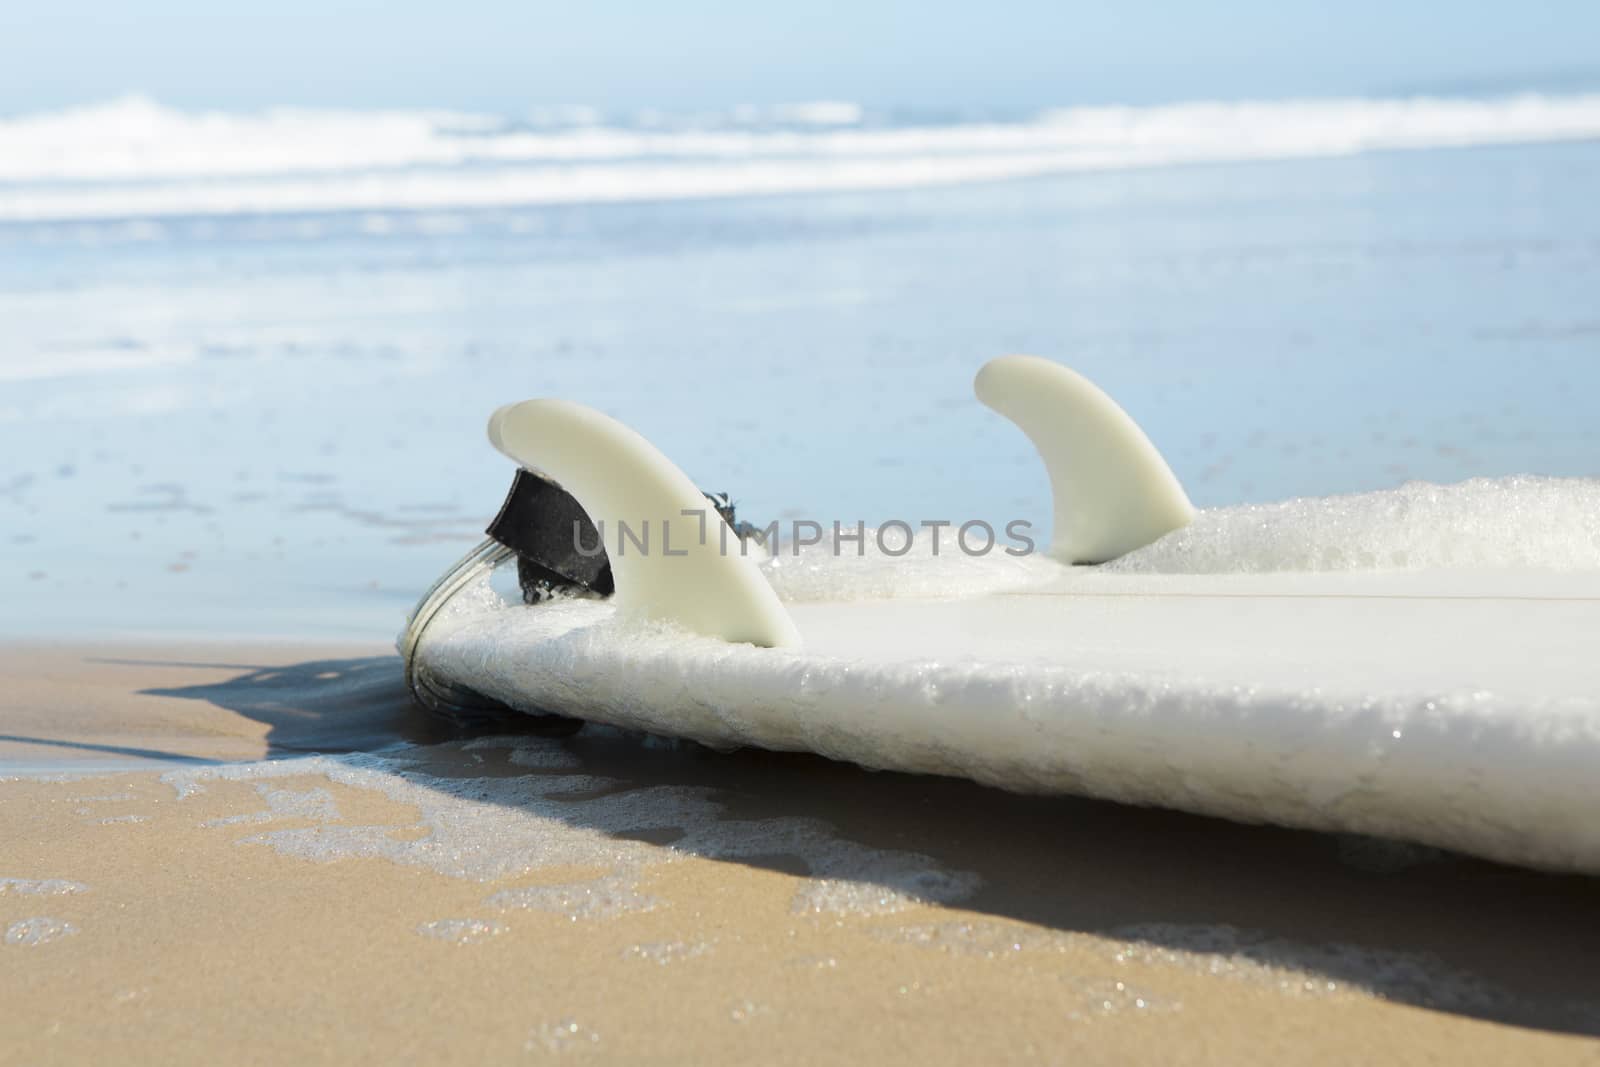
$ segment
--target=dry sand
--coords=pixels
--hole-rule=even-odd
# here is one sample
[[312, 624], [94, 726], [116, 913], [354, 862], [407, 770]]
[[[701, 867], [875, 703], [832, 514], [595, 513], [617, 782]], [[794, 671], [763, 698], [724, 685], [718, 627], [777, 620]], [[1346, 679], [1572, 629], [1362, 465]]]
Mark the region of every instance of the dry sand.
[[[0, 1062], [24, 1064], [75, 1062], [521, 1062], [546, 1058], [673, 1062], [1280, 1062], [1600, 1063], [1600, 881], [1525, 872], [1404, 846], [1255, 827], [1066, 798], [1023, 798], [957, 781], [873, 773], [819, 759], [748, 751], [726, 754], [591, 729], [565, 741], [450, 728], [410, 709], [385, 649], [214, 646], [180, 648], [11, 646], [0, 653], [0, 947]], [[352, 754], [310, 762], [250, 762], [311, 752]]]

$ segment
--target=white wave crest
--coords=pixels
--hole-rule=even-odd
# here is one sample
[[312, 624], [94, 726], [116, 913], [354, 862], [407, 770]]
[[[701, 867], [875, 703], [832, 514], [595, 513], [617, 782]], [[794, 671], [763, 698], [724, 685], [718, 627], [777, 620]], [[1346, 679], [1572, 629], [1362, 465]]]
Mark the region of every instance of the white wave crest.
[[1057, 173], [1232, 161], [1291, 159], [1387, 150], [1600, 138], [1600, 94], [1563, 96], [1525, 95], [1490, 99], [1361, 99], [1261, 102], [1202, 102], [1146, 107], [1098, 107], [1051, 111], [1026, 121], [933, 125], [877, 125], [854, 103], [823, 102], [670, 122], [648, 115], [616, 123], [583, 108], [526, 122], [446, 111], [271, 110], [252, 114], [178, 111], [137, 96], [72, 110], [0, 120], [0, 220], [96, 219], [184, 215], [460, 207], [706, 197], [935, 186]]

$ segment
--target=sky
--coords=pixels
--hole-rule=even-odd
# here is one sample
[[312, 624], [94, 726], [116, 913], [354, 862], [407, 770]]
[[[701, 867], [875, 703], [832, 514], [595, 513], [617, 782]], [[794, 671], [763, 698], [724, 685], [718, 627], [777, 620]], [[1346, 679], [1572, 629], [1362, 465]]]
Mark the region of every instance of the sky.
[[516, 114], [537, 107], [584, 105], [620, 110], [654, 107], [676, 112], [840, 98], [880, 108], [1015, 111], [1076, 104], [1149, 103], [1183, 99], [1363, 95], [1445, 88], [1600, 87], [1600, 4], [1592, 0], [1338, 0], [1117, 0], [1092, 4], [1040, 0], [869, 0], [778, 4], [769, 0], [431, 0], [287, 0], [242, 4], [216, 0], [55, 0], [0, 4], [0, 114], [40, 111], [137, 92], [180, 107], [245, 109], [269, 106], [448, 107]]

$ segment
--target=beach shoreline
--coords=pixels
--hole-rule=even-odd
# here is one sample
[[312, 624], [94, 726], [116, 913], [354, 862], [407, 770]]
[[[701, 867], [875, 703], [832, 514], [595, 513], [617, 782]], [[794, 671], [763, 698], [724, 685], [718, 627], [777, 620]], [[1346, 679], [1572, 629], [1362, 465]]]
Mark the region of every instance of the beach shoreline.
[[0, 823], [5, 1016], [0, 1033], [6, 1063], [74, 1062], [115, 1052], [136, 1061], [195, 1062], [225, 1058], [508, 1060], [572, 1054], [599, 1061], [1035, 1058], [1043, 1062], [1352, 1062], [1571, 1062], [1600, 1052], [1592, 880], [1516, 870], [1410, 846], [1273, 829], [1069, 798], [1019, 797], [956, 780], [873, 773], [814, 757], [749, 751], [726, 753], [594, 728], [560, 741], [494, 728], [460, 732], [409, 707], [394, 654], [382, 645], [151, 644], [13, 643], [0, 648]]

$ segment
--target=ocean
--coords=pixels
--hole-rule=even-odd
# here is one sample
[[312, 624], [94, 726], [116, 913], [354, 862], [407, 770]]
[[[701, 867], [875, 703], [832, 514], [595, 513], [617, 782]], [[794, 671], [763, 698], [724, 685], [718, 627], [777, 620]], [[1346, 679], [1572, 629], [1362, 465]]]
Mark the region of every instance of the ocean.
[[[1600, 595], [1600, 95], [1231, 102], [968, 115], [884, 112], [840, 101], [712, 113], [194, 112], [139, 98], [0, 121], [0, 996], [0, 1059], [81, 1063], [149, 1049], [166, 1059], [501, 1061], [571, 1053], [598, 1062], [1351, 1062], [1572, 1063], [1600, 1033], [1600, 926], [1595, 923]], [[1041, 461], [1018, 428], [974, 398], [978, 367], [1018, 351], [1065, 362], [1099, 384], [1146, 429], [1200, 511], [1190, 524], [1100, 567], [1065, 567], [1044, 555], [792, 554], [757, 564], [804, 647], [758, 648], [673, 628], [713, 596], [652, 595], [639, 561], [613, 556], [622, 596], [524, 606], [507, 567], [452, 596], [404, 665], [393, 640], [422, 590], [481, 538], [513, 475], [485, 436], [491, 411], [530, 396], [577, 400], [624, 420], [753, 523], [1029, 522], [1044, 545], [1054, 503]], [[439, 686], [586, 719], [570, 737], [520, 714], [463, 722], [423, 711], [407, 691], [411, 666]], [[1031, 375], [1010, 396], [1050, 395], [1050, 380]]]
[[1025, 438], [972, 399], [971, 376], [987, 358], [1012, 351], [1051, 356], [1095, 379], [1147, 429], [1199, 506], [1211, 507], [1516, 474], [1600, 476], [1600, 199], [1600, 96], [1522, 98], [1295, 101], [1084, 109], [980, 118], [881, 114], [843, 102], [704, 115], [556, 113], [510, 118], [437, 112], [185, 113], [142, 99], [0, 121], [0, 593], [6, 637], [222, 636], [368, 639], [392, 635], [421, 589], [480, 536], [512, 473], [483, 437], [486, 417], [499, 404], [540, 395], [582, 400], [640, 429], [707, 489], [728, 491], [750, 519], [1049, 521], [1049, 488]]

